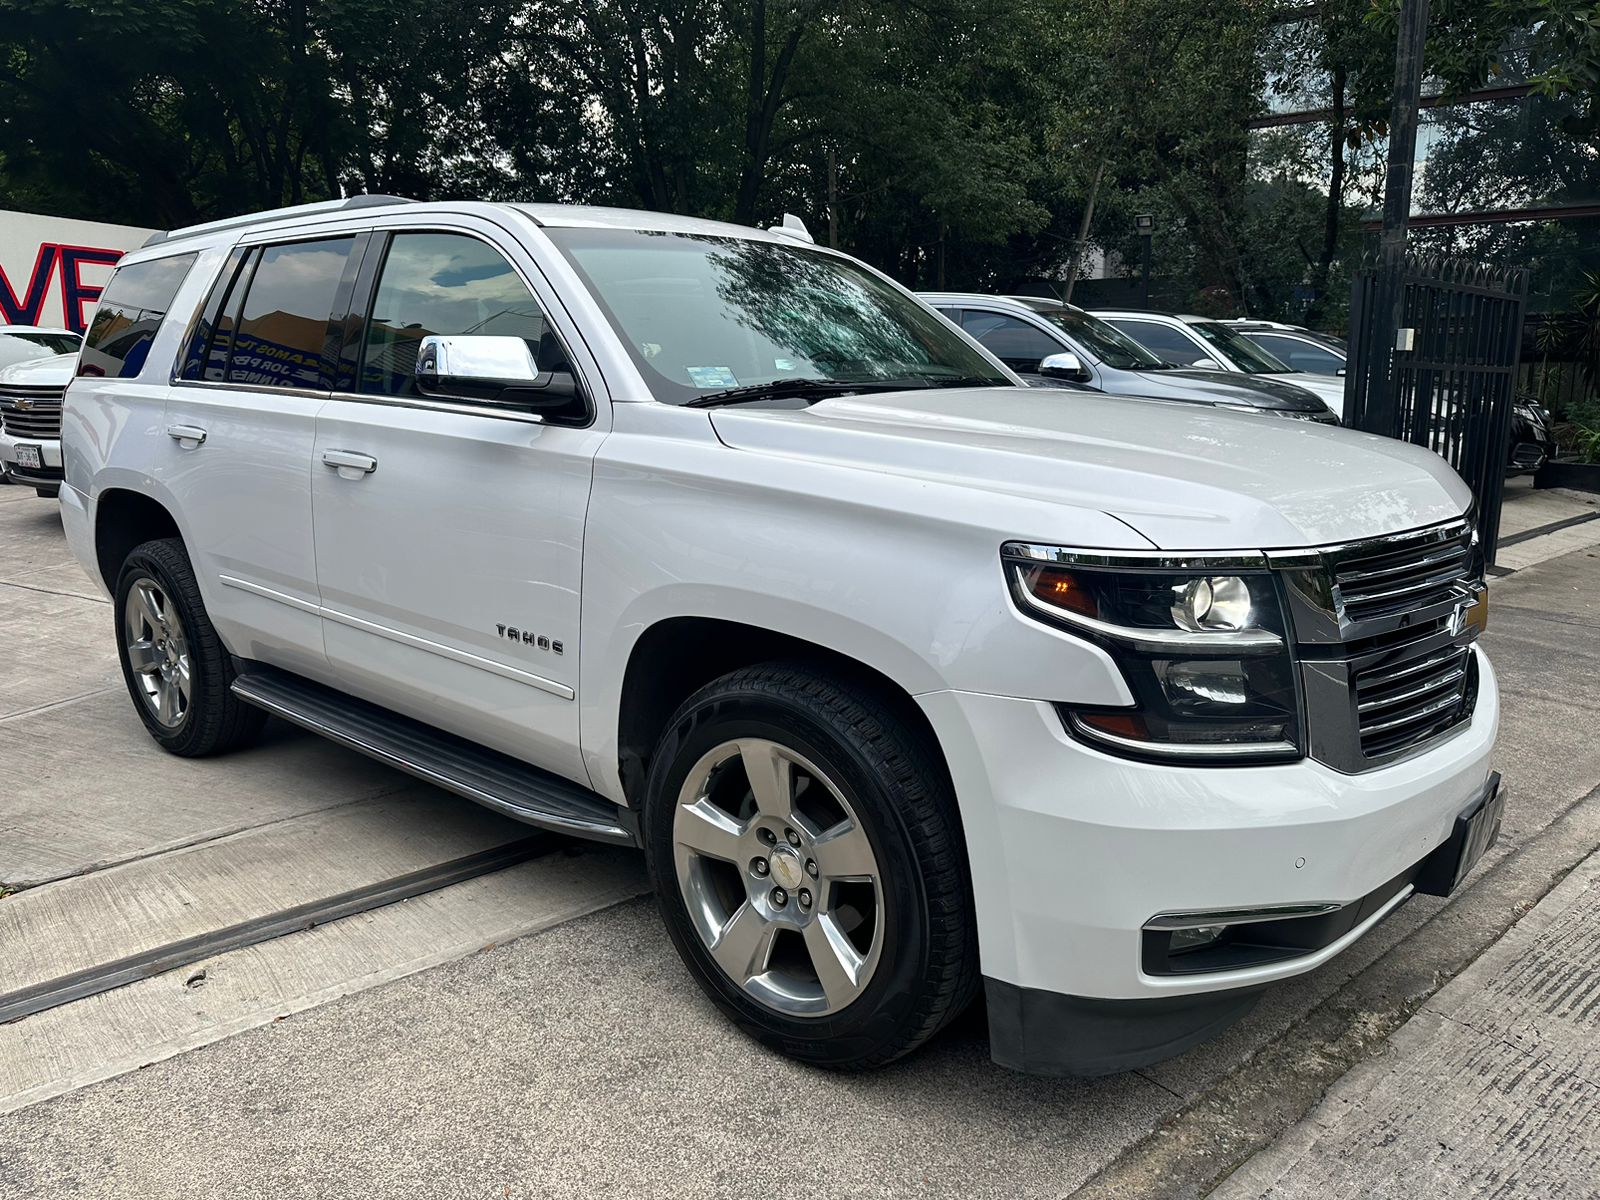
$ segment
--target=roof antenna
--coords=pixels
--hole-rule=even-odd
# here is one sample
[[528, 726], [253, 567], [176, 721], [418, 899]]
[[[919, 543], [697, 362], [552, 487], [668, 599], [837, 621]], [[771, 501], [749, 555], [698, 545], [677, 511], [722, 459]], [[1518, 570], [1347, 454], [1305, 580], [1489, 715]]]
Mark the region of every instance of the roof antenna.
[[808, 244], [815, 244], [815, 240], [800, 217], [791, 213], [785, 213], [781, 225], [776, 225], [768, 228], [767, 232], [781, 236], [786, 236]]

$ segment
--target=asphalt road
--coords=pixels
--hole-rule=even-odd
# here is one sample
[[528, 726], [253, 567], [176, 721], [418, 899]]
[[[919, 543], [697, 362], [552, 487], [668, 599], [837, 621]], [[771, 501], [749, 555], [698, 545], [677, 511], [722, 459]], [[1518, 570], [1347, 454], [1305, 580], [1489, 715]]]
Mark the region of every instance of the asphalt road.
[[[981, 1011], [976, 1010], [919, 1055], [872, 1076], [842, 1077], [812, 1071], [761, 1051], [724, 1024], [680, 968], [647, 898], [614, 904], [513, 940], [478, 933], [491, 879], [406, 903], [440, 918], [403, 921], [405, 904], [209, 962], [212, 981], [186, 993], [188, 970], [141, 985], [197, 1012], [212, 1002], [228, 1008], [157, 1062], [0, 1117], [0, 1196], [365, 1195], [1059, 1196], [1133, 1171], [1161, 1140], [1151, 1134], [1202, 1111], [1269, 1137], [1304, 1113], [1287, 1106], [1268, 1121], [1230, 1081], [1252, 1080], [1254, 1095], [1289, 1094], [1296, 1068], [1271, 1056], [1300, 1035], [1309, 1016], [1360, 994], [1344, 1022], [1367, 1021], [1386, 1002], [1362, 992], [1362, 980], [1437, 943], [1446, 947], [1428, 990], [1477, 956], [1497, 930], [1451, 928], [1452, 902], [1417, 899], [1327, 968], [1271, 990], [1252, 1016], [1211, 1044], [1148, 1070], [1090, 1083], [1017, 1077], [988, 1063]], [[12, 781], [0, 799], [0, 876], [50, 889], [88, 871], [119, 870], [328, 811], [406, 794], [410, 821], [437, 820], [447, 798], [421, 803], [403, 778], [313, 739], [278, 729], [261, 749], [200, 765], [170, 759], [145, 740], [110, 659], [110, 612], [67, 558], [51, 504], [0, 487], [0, 635], [25, 665], [0, 685], [0, 756]], [[1505, 835], [1472, 883], [1507, 877], [1536, 901], [1560, 876], [1517, 870], [1516, 851], [1532, 844], [1570, 866], [1593, 849], [1559, 822], [1600, 783], [1600, 740], [1592, 737], [1600, 643], [1588, 601], [1600, 561], [1583, 548], [1495, 582], [1490, 644], [1506, 700], [1499, 765], [1511, 786]], [[125, 1017], [117, 993], [53, 1014], [60, 1026], [114, 1044]], [[535, 862], [515, 884], [540, 897], [554, 885]], [[46, 1013], [0, 1029], [0, 1070], [8, 1031], [44, 1030]], [[334, 984], [308, 970], [311, 960], [347, 966]], [[300, 863], [271, 863], [291, 896]], [[266, 978], [241, 999], [224, 982]], [[1202, 1151], [1166, 1173], [1179, 1185]], [[497, 912], [521, 893], [500, 888]], [[1166, 1194], [1154, 1183], [1128, 1194]]]

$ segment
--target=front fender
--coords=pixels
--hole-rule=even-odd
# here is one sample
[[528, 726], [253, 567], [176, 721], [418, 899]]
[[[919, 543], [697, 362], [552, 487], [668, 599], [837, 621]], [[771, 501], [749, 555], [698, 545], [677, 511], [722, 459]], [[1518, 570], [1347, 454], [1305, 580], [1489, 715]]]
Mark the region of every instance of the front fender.
[[[1036, 500], [862, 470], [848, 465], [754, 454], [700, 438], [634, 438], [624, 431], [609, 438], [597, 462], [585, 539], [580, 686], [582, 748], [592, 781], [619, 803], [623, 797], [617, 762], [618, 719], [629, 658], [643, 633], [659, 622], [678, 617], [714, 618], [767, 629], [852, 658], [891, 680], [913, 697], [942, 689], [1113, 706], [1132, 702], [1119, 671], [1104, 650], [1020, 615], [1006, 590], [999, 545], [1041, 520]], [[1101, 513], [1061, 513], [1062, 524], [1077, 521], [1089, 545], [1136, 537], [1126, 526]], [[704, 414], [674, 413], [676, 419], [699, 420]]]

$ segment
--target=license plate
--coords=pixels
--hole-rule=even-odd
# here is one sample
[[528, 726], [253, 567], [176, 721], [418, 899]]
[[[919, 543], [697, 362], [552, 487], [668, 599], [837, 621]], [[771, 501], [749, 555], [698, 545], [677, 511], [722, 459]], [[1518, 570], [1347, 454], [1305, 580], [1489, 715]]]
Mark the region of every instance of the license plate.
[[35, 445], [19, 444], [14, 447], [17, 465], [26, 468], [39, 469], [43, 466], [40, 447]]
[[1500, 776], [1495, 772], [1478, 798], [1457, 816], [1451, 836], [1425, 860], [1414, 884], [1416, 892], [1443, 896], [1452, 893], [1497, 839], [1503, 819], [1504, 798], [1500, 788]]

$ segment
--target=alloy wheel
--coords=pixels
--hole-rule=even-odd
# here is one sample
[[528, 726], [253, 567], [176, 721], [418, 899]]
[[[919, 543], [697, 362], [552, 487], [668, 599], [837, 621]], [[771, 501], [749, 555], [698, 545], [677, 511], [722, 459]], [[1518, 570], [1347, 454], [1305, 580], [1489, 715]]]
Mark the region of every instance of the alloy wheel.
[[673, 846], [677, 878], [690, 920], [710, 956], [734, 984], [765, 1006], [790, 1017], [820, 1017], [837, 1013], [863, 994], [878, 964], [884, 939], [883, 890], [878, 862], [860, 819], [836, 783], [803, 756], [769, 739], [743, 738], [717, 745], [696, 762], [681, 787], [673, 820]]
[[161, 586], [153, 579], [143, 578], [136, 581], [128, 592], [124, 607], [126, 651], [138, 692], [152, 717], [165, 728], [176, 729], [183, 724], [191, 704], [191, 665], [185, 629], [175, 607]]

